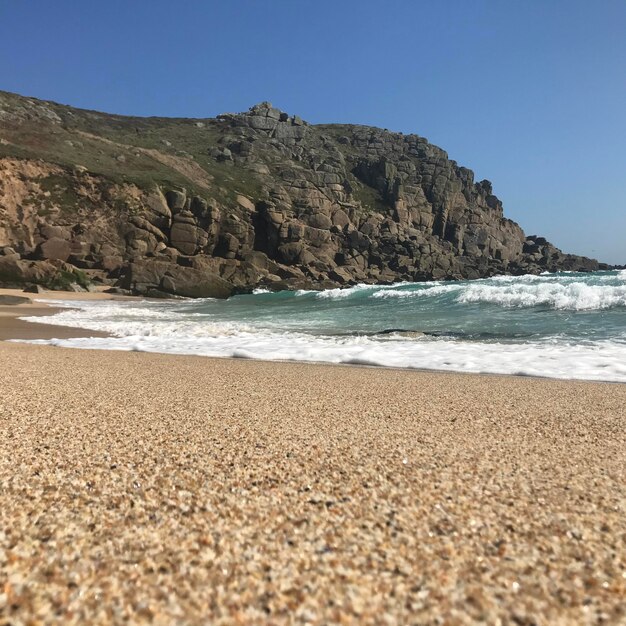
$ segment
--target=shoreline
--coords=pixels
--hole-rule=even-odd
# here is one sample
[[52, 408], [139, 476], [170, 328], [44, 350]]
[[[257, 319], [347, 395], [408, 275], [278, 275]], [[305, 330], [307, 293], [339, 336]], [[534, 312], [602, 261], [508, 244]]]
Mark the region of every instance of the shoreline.
[[[42, 302], [31, 302], [30, 304], [10, 305], [0, 305], [0, 341], [15, 343], [43, 340], [85, 338], [101, 338], [112, 337], [109, 332], [85, 329], [42, 322], [27, 321], [19, 318], [32, 316], [37, 317], [51, 316], [68, 308], [61, 308]], [[292, 363], [317, 366], [332, 366], [426, 373], [476, 376], [524, 378], [552, 381], [617, 385], [626, 385], [625, 381], [597, 380], [577, 378], [562, 378], [520, 373], [476, 372], [410, 367], [390, 366], [361, 363], [338, 363], [327, 361], [306, 361], [279, 359], [258, 359], [229, 356], [183, 355], [174, 353], [133, 350], [121, 350], [149, 354], [160, 354], [174, 356], [191, 356], [212, 360], [248, 360], [266, 363]], [[28, 294], [18, 289], [0, 288], [0, 295], [28, 297], [32, 300], [97, 301], [109, 300], [132, 301], [148, 301], [149, 299], [137, 296], [120, 296], [98, 292], [73, 292], [51, 291], [40, 294]], [[108, 352], [112, 351], [100, 348], [61, 347], [65, 350], [92, 350]]]
[[47, 305], [38, 306], [36, 302], [31, 305], [0, 306], [0, 341], [19, 341], [65, 339], [85, 337], [105, 337], [110, 335], [101, 331], [92, 331], [42, 322], [34, 322], [22, 319], [22, 317], [48, 317], [63, 310], [59, 308]]
[[111, 335], [102, 331], [90, 330], [41, 322], [33, 322], [19, 319], [25, 317], [47, 317], [66, 309], [62, 309], [51, 304], [46, 304], [46, 300], [82, 301], [119, 300], [141, 300], [132, 296], [120, 296], [98, 292], [82, 292], [52, 291], [32, 294], [24, 292], [20, 289], [0, 288], [0, 297], [7, 296], [29, 298], [31, 303], [6, 305], [0, 303], [0, 341], [23, 340], [43, 340], [96, 337], [106, 337]]

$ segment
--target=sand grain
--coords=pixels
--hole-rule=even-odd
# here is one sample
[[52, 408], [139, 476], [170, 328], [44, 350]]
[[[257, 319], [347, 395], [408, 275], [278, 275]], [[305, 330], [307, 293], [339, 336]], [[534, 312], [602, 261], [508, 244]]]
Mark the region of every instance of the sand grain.
[[302, 623], [387, 624], [617, 624], [626, 622], [626, 444], [624, 432], [626, 386], [372, 369], [75, 350], [4, 343], [0, 353], [0, 623], [152, 623], [165, 624]]

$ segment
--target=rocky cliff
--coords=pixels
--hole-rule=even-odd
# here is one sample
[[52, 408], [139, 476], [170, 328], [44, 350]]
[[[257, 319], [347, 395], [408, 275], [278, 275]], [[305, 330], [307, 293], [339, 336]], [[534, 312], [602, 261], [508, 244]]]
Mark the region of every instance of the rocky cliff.
[[141, 294], [223, 297], [259, 286], [273, 288], [328, 287], [355, 283], [474, 278], [503, 273], [519, 274], [561, 270], [593, 271], [600, 267], [596, 260], [562, 253], [543, 238], [525, 235], [519, 225], [503, 216], [503, 208], [489, 181], [475, 182], [472, 171], [449, 159], [445, 152], [418, 135], [405, 135], [371, 127], [348, 125], [310, 125], [263, 102], [244, 113], [219, 115], [216, 119], [140, 118], [118, 116], [83, 110], [0, 92], [0, 283], [9, 284], [37, 283], [53, 287], [98, 281]]

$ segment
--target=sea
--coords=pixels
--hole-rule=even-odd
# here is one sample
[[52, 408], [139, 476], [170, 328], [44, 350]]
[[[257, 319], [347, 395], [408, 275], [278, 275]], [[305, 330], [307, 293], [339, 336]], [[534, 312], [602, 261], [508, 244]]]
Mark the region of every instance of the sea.
[[32, 342], [67, 347], [287, 361], [302, 361], [446, 371], [520, 375], [626, 383], [626, 270], [589, 273], [566, 272], [553, 274], [495, 277], [471, 281], [402, 283], [387, 285], [363, 285], [320, 291], [293, 291], [271, 292], [261, 289], [225, 300], [209, 299], [189, 300], [55, 301], [62, 310], [52, 317], [27, 320], [109, 332], [111, 337], [44, 340]]

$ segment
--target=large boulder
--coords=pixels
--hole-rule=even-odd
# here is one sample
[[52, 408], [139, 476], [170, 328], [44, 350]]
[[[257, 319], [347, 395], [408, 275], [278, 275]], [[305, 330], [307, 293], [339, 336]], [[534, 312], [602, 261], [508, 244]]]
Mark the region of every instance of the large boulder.
[[208, 237], [207, 233], [195, 225], [186, 223], [176, 222], [172, 225], [170, 236], [170, 244], [184, 254], [189, 255], [193, 255], [207, 243]]
[[281, 245], [278, 249], [278, 256], [280, 261], [288, 265], [292, 265], [298, 263], [305, 249], [304, 243], [299, 242], [292, 242]]
[[168, 260], [153, 258], [147, 258], [131, 263], [125, 268], [124, 273], [118, 284], [121, 288], [131, 290], [136, 293], [145, 294], [152, 290], [160, 290], [174, 295], [195, 298], [226, 298], [233, 294], [233, 285], [216, 274], [189, 267], [184, 267]]
[[235, 258], [240, 245], [239, 241], [232, 233], [223, 233], [219, 239], [215, 251], [216, 256], [222, 257], [228, 259], [233, 259]]
[[318, 229], [322, 229], [329, 230], [333, 224], [333, 222], [330, 217], [323, 213], [315, 213], [309, 216], [308, 221], [309, 226]]
[[12, 257], [0, 257], [0, 284], [11, 286], [17, 286], [26, 283], [46, 283], [57, 271], [55, 267], [47, 261], [34, 261], [22, 260]]
[[53, 237], [45, 241], [38, 246], [37, 253], [38, 257], [42, 259], [47, 259], [67, 261], [71, 253], [71, 248], [70, 244], [67, 240], [57, 237]]
[[[234, 291], [233, 285], [216, 274], [205, 273], [189, 268], [183, 268], [178, 266], [169, 270], [164, 278], [168, 278], [167, 287], [164, 291], [180, 296], [194, 298], [226, 298], [232, 295]], [[162, 282], [161, 288], [166, 287]]]
[[147, 220], [160, 229], [166, 229], [171, 226], [172, 212], [165, 198], [161, 192], [158, 190], [155, 192], [151, 193], [147, 196], [145, 204], [147, 209], [146, 214]]
[[186, 192], [183, 190], [176, 190], [172, 189], [166, 192], [165, 196], [168, 208], [174, 213], [181, 210], [185, 207], [187, 199]]
[[43, 238], [48, 239], [58, 238], [64, 240], [68, 240], [71, 238], [71, 234], [68, 228], [60, 225], [48, 224], [45, 223], [40, 225], [39, 230]]
[[174, 215], [173, 222], [170, 233], [170, 241], [171, 245], [185, 255], [193, 255], [197, 253], [205, 247], [209, 240], [209, 233], [198, 226], [197, 219], [191, 211], [184, 210]]

